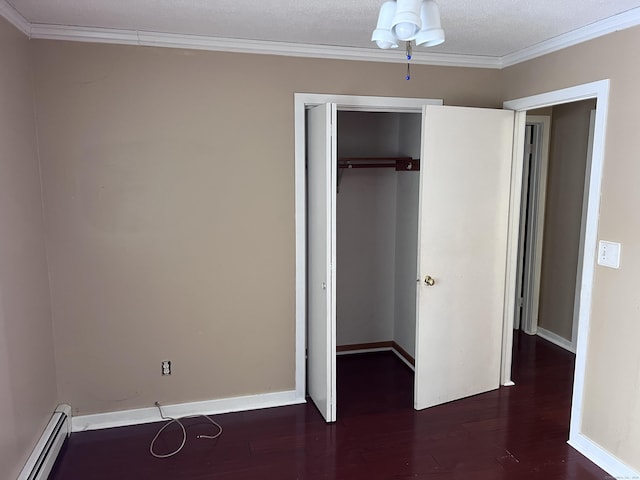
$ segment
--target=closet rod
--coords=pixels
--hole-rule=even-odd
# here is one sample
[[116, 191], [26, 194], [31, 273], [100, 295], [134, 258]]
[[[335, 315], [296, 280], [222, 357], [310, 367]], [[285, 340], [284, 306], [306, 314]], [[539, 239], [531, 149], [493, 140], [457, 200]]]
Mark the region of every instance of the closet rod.
[[363, 168], [393, 168], [398, 171], [420, 171], [420, 163], [419, 159], [414, 159], [410, 157], [351, 157], [347, 158], [338, 158], [338, 167], [342, 169]]
[[349, 169], [354, 168], [395, 168], [397, 163], [358, 163], [340, 164], [338, 168], [345, 168]]

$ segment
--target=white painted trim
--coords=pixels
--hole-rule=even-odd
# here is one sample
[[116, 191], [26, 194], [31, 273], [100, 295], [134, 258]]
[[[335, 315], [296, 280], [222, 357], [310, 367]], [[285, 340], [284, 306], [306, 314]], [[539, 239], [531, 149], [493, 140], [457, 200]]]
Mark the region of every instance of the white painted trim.
[[5, 0], [0, 0], [0, 16], [4, 17], [8, 21], [19, 30], [24, 34], [29, 37], [31, 32], [31, 24], [11, 5]]
[[503, 108], [518, 111], [524, 111], [547, 107], [555, 105], [564, 104], [594, 98], [600, 101], [600, 96], [607, 97], [608, 101], [609, 80], [605, 79], [549, 92], [506, 101], [503, 104]]
[[524, 264], [525, 274], [528, 280], [528, 290], [525, 295], [527, 299], [523, 313], [523, 329], [527, 334], [535, 335], [538, 327], [540, 288], [544, 231], [544, 223], [546, 204], [546, 196], [551, 129], [551, 116], [527, 116], [526, 123], [541, 126], [542, 132], [536, 131], [536, 155], [534, 159], [533, 178], [529, 183], [535, 190], [529, 197], [534, 204], [531, 210], [535, 217], [530, 222], [529, 232], [534, 235], [529, 243], [528, 256]]
[[638, 7], [600, 21], [572, 31], [537, 44], [506, 55], [501, 58], [501, 67], [504, 68], [548, 54], [593, 39], [621, 30], [633, 27], [640, 24], [640, 7]]
[[303, 102], [305, 106], [310, 106], [328, 103], [336, 103], [339, 111], [387, 112], [394, 112], [401, 113], [405, 112], [422, 113], [422, 106], [427, 104], [432, 105], [443, 105], [443, 99], [429, 99], [405, 97], [386, 97], [370, 96], [348, 95], [325, 94], [309, 93], [296, 93], [294, 99], [300, 98]]
[[524, 145], [526, 112], [516, 112], [514, 116], [513, 143], [510, 186], [509, 212], [507, 242], [507, 256], [505, 264], [505, 284], [503, 314], [503, 325], [501, 361], [500, 382], [503, 386], [508, 386], [513, 383], [511, 379], [512, 361], [512, 351], [504, 347], [513, 345], [513, 327], [517, 294], [516, 288], [517, 280], [519, 235], [520, 229], [521, 194], [522, 185]]
[[295, 189], [296, 281], [296, 348], [295, 361], [296, 381], [295, 390], [298, 397], [304, 398], [306, 390], [306, 315], [307, 304], [306, 291], [306, 263], [307, 259], [306, 230], [307, 215], [306, 194], [306, 131], [305, 110], [307, 106], [329, 103], [336, 103], [339, 110], [375, 111], [394, 112], [422, 112], [422, 106], [427, 104], [442, 105], [443, 101], [439, 99], [429, 99], [390, 97], [379, 97], [307, 93], [294, 93], [294, 166]]
[[640, 478], [640, 473], [624, 463], [617, 457], [594, 442], [581, 433], [571, 435], [568, 444], [609, 474], [612, 479], [621, 479], [636, 480]]
[[331, 400], [330, 414], [327, 422], [335, 422], [337, 409], [337, 378], [336, 355], [337, 331], [337, 280], [336, 275], [337, 253], [337, 165], [338, 161], [337, 152], [337, 104], [331, 103], [330, 130], [330, 154], [326, 180], [328, 180], [327, 197], [328, 228], [329, 232], [328, 238], [330, 247], [330, 257], [326, 259], [329, 269], [327, 276], [329, 283], [329, 306], [327, 330], [329, 339], [327, 364], [330, 375], [328, 386], [328, 396]]
[[363, 353], [388, 352], [392, 352], [404, 363], [413, 371], [415, 372], [415, 368], [399, 351], [392, 347], [380, 347], [374, 348], [340, 351], [342, 352], [337, 352], [337, 356], [346, 355], [351, 355]]
[[295, 246], [295, 263], [296, 267], [295, 284], [295, 390], [298, 397], [304, 398], [306, 394], [306, 352], [307, 348], [306, 333], [307, 301], [306, 285], [307, 281], [307, 248], [306, 235], [307, 231], [306, 218], [306, 131], [305, 106], [304, 94], [294, 94], [294, 172], [295, 186], [294, 190]]
[[[30, 23], [5, 0], [0, 0], [0, 14], [30, 38], [100, 43], [137, 45], [244, 53], [276, 55], [300, 57], [399, 63], [405, 63], [405, 56], [397, 50], [383, 50], [372, 48], [319, 45], [227, 38], [198, 35], [190, 35], [120, 29]], [[632, 27], [640, 24], [640, 7], [628, 11], [503, 56], [437, 53], [414, 49], [412, 63], [419, 65], [445, 66], [502, 69], [535, 58], [617, 31]]]
[[[589, 178], [587, 174], [591, 170], [591, 166], [593, 153], [594, 131], [595, 127], [596, 110], [592, 109], [590, 112], [588, 143], [583, 191], [580, 231], [580, 241], [578, 253], [578, 258], [584, 257], [584, 243], [587, 214], [587, 206], [589, 195]], [[581, 291], [577, 287], [580, 283], [582, 276], [582, 266], [579, 262], [576, 274], [576, 286], [574, 294], [574, 304], [572, 326], [572, 334], [571, 341], [575, 348], [577, 341], [577, 336], [579, 325], [579, 308]]]
[[542, 265], [542, 254], [544, 238], [544, 231], [548, 174], [549, 157], [551, 133], [551, 125], [552, 119], [548, 116], [530, 116], [531, 123], [535, 123], [542, 124], [542, 140], [541, 145], [537, 145], [542, 149], [537, 157], [536, 173], [537, 179], [536, 185], [537, 189], [535, 193], [537, 206], [536, 207], [535, 231], [533, 259], [532, 263], [531, 282], [532, 286], [530, 294], [531, 302], [530, 318], [528, 322], [531, 327], [532, 334], [538, 329], [539, 302], [540, 296], [540, 284]]
[[352, 355], [364, 353], [368, 353], [389, 352], [394, 349], [391, 347], [377, 347], [375, 348], [355, 349], [351, 350], [337, 351], [336, 354], [337, 356]]
[[[530, 175], [531, 153], [535, 151], [534, 139], [535, 128], [531, 128], [531, 137], [528, 130], [529, 124], [526, 123], [524, 133], [524, 150], [522, 162], [523, 166], [522, 178], [521, 197], [519, 220], [518, 247], [516, 286], [513, 329], [516, 330], [524, 329], [523, 317], [526, 310], [526, 293], [522, 293], [525, 289], [526, 279], [525, 273], [526, 260], [525, 255], [523, 255], [526, 236], [525, 236], [527, 224], [523, 220], [527, 215], [528, 204], [522, 200], [529, 197], [529, 189], [531, 182]], [[511, 162], [515, 162], [515, 157]]]
[[[165, 416], [176, 418], [191, 415], [213, 415], [226, 413], [276, 407], [306, 403], [305, 397], [300, 398], [295, 391], [284, 391], [247, 396], [169, 405], [161, 405]], [[74, 416], [72, 420], [72, 431], [75, 432], [149, 423], [163, 421], [156, 406], [152, 407], [78, 416]]]
[[[31, 29], [31, 38], [101, 43], [121, 44], [242, 53], [276, 55], [313, 58], [400, 63], [406, 62], [406, 58], [402, 52], [369, 48], [319, 45], [227, 38], [196, 35], [176, 34], [131, 30], [42, 24], [32, 24]], [[499, 57], [436, 53], [414, 50], [412, 64], [485, 68], [500, 68], [501, 62]]]
[[403, 362], [413, 371], [415, 372], [415, 366], [410, 363], [399, 351], [392, 347], [391, 346], [391, 351]]
[[557, 334], [542, 327], [538, 326], [536, 334], [542, 338], [572, 353], [576, 353], [575, 347], [571, 341]]
[[[588, 350], [593, 283], [597, 243], [598, 217], [600, 201], [609, 96], [610, 81], [608, 79], [505, 102], [503, 107], [523, 112], [527, 110], [592, 98], [597, 100], [592, 161], [589, 178], [589, 193], [584, 243], [584, 255], [582, 259], [583, 273], [580, 285], [581, 292], [578, 333], [576, 348], [576, 357], [571, 415], [570, 438], [576, 438], [582, 431], [584, 384], [586, 372], [586, 361]], [[513, 344], [506, 344], [502, 347], [510, 352]]]

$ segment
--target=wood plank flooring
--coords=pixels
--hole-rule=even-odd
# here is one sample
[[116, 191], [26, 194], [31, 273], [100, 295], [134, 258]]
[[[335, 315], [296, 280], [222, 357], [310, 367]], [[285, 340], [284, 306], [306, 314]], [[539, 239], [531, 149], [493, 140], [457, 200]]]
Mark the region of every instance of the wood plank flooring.
[[[221, 415], [214, 417], [225, 429], [218, 440], [195, 439], [195, 435], [211, 433], [212, 427], [200, 421], [188, 420], [188, 439], [183, 451], [170, 459], [156, 459], [149, 454], [149, 445], [161, 423], [72, 434], [49, 480], [104, 480], [153, 479], [162, 480], [329, 479], [534, 480], [602, 480], [612, 478], [566, 444], [568, 430], [574, 359], [573, 355], [537, 337], [515, 335], [513, 377], [517, 385], [419, 412], [413, 410], [413, 373], [390, 352], [338, 357], [338, 422], [327, 426], [312, 404]], [[175, 428], [157, 443], [157, 450], [167, 452], [178, 446], [181, 438]]]

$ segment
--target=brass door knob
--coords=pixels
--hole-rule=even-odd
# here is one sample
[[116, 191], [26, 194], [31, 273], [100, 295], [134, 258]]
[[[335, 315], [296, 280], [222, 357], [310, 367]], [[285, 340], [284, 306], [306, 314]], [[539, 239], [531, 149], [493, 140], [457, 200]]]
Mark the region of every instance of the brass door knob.
[[424, 277], [424, 283], [428, 286], [433, 286], [435, 283], [435, 279], [432, 277], [428, 275]]

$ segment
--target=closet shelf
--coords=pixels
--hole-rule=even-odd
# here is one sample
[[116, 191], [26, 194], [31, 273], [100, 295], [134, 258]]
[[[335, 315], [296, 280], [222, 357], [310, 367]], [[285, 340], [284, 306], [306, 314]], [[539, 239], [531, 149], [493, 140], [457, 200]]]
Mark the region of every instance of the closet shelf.
[[420, 171], [420, 160], [409, 157], [344, 157], [338, 159], [338, 168], [342, 169], [365, 168], [393, 168], [397, 171]]

